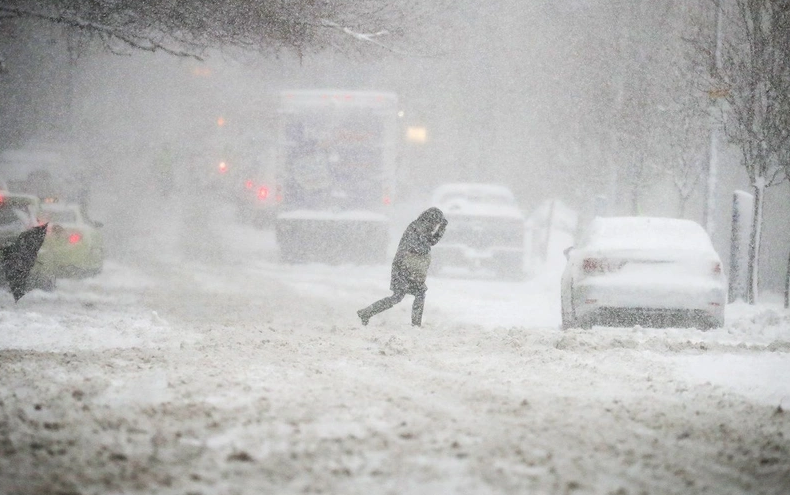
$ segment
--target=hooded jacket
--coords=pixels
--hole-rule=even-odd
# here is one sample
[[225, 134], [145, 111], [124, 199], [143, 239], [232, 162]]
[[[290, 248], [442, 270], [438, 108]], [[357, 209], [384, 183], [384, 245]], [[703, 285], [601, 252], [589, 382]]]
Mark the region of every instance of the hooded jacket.
[[392, 264], [391, 283], [390, 289], [394, 292], [402, 292], [413, 294], [424, 292], [427, 288], [425, 282], [431, 259], [430, 255], [431, 247], [441, 239], [448, 223], [440, 209], [433, 207], [426, 210], [415, 220], [409, 224], [402, 237]]

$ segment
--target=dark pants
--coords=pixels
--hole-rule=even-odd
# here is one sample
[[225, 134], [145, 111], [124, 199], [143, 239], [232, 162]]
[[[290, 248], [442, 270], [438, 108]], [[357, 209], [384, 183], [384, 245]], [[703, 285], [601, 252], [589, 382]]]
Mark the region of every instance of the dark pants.
[[[365, 308], [359, 312], [360, 316], [367, 319], [392, 307], [403, 300], [407, 292], [393, 292], [393, 294], [378, 301]], [[421, 325], [425, 299], [425, 291], [416, 292], [412, 307], [412, 325], [419, 326]]]

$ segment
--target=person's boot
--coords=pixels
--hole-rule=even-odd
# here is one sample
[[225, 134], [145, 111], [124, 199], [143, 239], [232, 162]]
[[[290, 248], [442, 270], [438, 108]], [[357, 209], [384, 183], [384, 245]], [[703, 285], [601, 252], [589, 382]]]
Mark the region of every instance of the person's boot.
[[363, 326], [367, 326], [368, 322], [369, 322], [370, 316], [362, 310], [358, 310], [360, 311], [357, 311], [357, 314], [361, 320], [361, 322]]

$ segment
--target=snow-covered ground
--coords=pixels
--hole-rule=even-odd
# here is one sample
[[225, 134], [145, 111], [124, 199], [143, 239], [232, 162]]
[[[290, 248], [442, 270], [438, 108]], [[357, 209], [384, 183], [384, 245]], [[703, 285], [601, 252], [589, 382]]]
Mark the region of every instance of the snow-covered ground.
[[704, 333], [693, 329], [600, 328], [562, 332], [559, 328], [559, 266], [552, 266], [521, 282], [503, 282], [483, 276], [430, 279], [424, 328], [414, 329], [409, 324], [410, 298], [362, 328], [354, 311], [388, 293], [388, 266], [278, 265], [272, 234], [223, 221], [205, 246], [178, 247], [178, 232], [157, 244], [171, 246], [156, 256], [130, 246], [122, 259], [108, 262], [104, 273], [92, 280], [61, 281], [55, 293], [31, 292], [15, 306], [9, 294], [0, 298], [0, 493], [138, 494], [331, 493], [564, 493], [585, 494], [790, 493], [790, 313], [769, 298], [761, 306], [730, 305], [725, 328]]

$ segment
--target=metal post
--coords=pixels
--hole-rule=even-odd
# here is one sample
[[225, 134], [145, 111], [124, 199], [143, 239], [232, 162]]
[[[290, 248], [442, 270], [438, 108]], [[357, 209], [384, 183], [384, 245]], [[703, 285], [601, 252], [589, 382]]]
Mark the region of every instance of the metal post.
[[788, 263], [787, 267], [785, 284], [784, 299], [784, 308], [790, 308], [790, 253], [788, 259]]
[[[718, 175], [718, 142], [719, 126], [717, 120], [717, 115], [719, 108], [719, 97], [714, 97], [710, 115], [711, 121], [710, 138], [709, 161], [707, 173], [706, 190], [706, 205], [704, 211], [704, 225], [709, 236], [713, 239], [715, 231], [715, 210], [716, 190]], [[719, 0], [715, 2], [716, 10], [716, 37], [714, 77], [718, 74], [722, 66], [722, 58], [723, 4], [724, 0]]]

